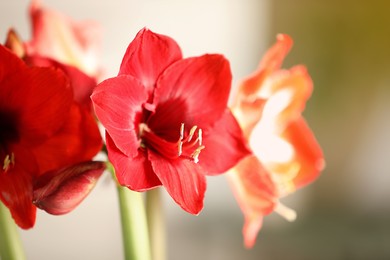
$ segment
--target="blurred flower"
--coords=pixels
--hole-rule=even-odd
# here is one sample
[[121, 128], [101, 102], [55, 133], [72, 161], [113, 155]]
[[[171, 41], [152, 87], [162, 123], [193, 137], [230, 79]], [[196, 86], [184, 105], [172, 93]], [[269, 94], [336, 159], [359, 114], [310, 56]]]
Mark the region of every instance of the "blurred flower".
[[263, 216], [275, 211], [291, 221], [295, 219], [296, 215], [294, 211], [286, 207], [279, 202], [279, 198], [288, 195], [296, 189], [308, 184], [316, 178], [325, 165], [321, 149], [301, 114], [312, 91], [312, 81], [304, 66], [296, 66], [288, 70], [280, 69], [282, 62], [292, 46], [292, 39], [286, 35], [278, 35], [277, 42], [266, 54], [255, 72], [241, 83], [236, 100], [232, 107], [232, 112], [236, 117], [255, 155], [246, 158], [239, 163], [229, 174], [234, 192], [245, 217], [243, 232], [246, 247], [253, 247], [257, 234], [262, 225]]
[[32, 40], [26, 43], [27, 53], [31, 56], [37, 55], [52, 59], [63, 64], [75, 67], [92, 77], [98, 80], [102, 71], [99, 66], [98, 57], [98, 53], [100, 46], [100, 27], [97, 23], [90, 21], [76, 22], [72, 20], [60, 13], [42, 6], [39, 0], [33, 0], [30, 6], [30, 15], [32, 23]]
[[206, 175], [218, 174], [224, 172], [237, 163], [241, 158], [249, 153], [245, 145], [240, 128], [227, 107], [227, 100], [230, 92], [231, 74], [228, 61], [222, 55], [206, 55], [183, 59], [180, 48], [174, 40], [166, 36], [153, 33], [146, 29], [142, 29], [130, 44], [124, 56], [118, 76], [107, 80], [98, 85], [93, 94], [92, 98], [97, 116], [106, 129], [106, 138], [109, 158], [115, 168], [117, 178], [120, 184], [136, 191], [146, 191], [162, 184], [174, 200], [185, 210], [193, 214], [199, 213], [203, 207], [203, 202], [206, 185]]
[[[102, 144], [100, 138], [92, 149], [84, 146], [96, 141], [88, 136], [95, 131], [96, 123], [84, 122], [85, 118], [80, 105], [73, 100], [72, 89], [67, 78], [61, 70], [53, 68], [41, 68], [33, 66], [29, 67], [13, 53], [0, 44], [0, 161], [2, 165], [0, 172], [0, 200], [9, 208], [16, 223], [24, 229], [34, 226], [36, 209], [33, 203], [33, 187], [35, 182], [42, 183], [41, 178], [52, 179], [47, 176], [55, 176], [68, 175], [63, 169], [79, 163], [79, 167], [85, 167], [77, 170], [79, 176], [86, 174], [94, 177], [83, 191], [85, 196], [93, 188], [90, 184], [95, 182], [105, 168], [104, 164], [97, 162], [94, 167], [86, 167], [80, 162], [89, 161], [100, 149]], [[72, 191], [71, 185], [67, 185], [67, 196], [64, 200], [79, 200], [81, 194], [76, 193], [77, 189]], [[88, 171], [100, 169], [100, 174], [92, 174]], [[74, 177], [69, 183], [76, 184]]]

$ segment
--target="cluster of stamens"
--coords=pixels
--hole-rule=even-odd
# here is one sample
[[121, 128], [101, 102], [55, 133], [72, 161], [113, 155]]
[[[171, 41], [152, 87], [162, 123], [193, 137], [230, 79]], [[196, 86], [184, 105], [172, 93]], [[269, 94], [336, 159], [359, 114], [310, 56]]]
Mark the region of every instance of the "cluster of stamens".
[[[201, 152], [201, 150], [205, 148], [205, 147], [202, 143], [202, 129], [198, 128], [196, 125], [191, 128], [189, 132], [188, 136], [184, 137], [184, 133], [185, 131], [184, 127], [184, 123], [181, 123], [180, 132], [180, 138], [178, 142], [178, 156], [182, 156], [183, 152], [183, 144], [186, 148], [188, 147], [192, 147], [196, 145], [197, 143], [197, 148], [191, 153], [190, 158], [196, 163], [200, 162], [199, 161], [199, 156]], [[196, 132], [198, 129], [196, 139], [194, 136]]]
[[139, 138], [141, 139], [140, 146], [141, 148], [146, 149], [147, 148], [152, 149], [159, 153], [165, 157], [171, 159], [175, 159], [179, 157], [189, 159], [196, 163], [200, 162], [199, 161], [199, 156], [201, 152], [205, 147], [202, 143], [202, 129], [198, 128], [197, 126], [193, 126], [189, 131], [187, 136], [185, 136], [185, 132], [184, 123], [181, 124], [180, 129], [180, 133], [179, 140], [175, 142], [171, 142], [164, 139], [157, 135], [145, 124], [141, 123], [139, 126]]

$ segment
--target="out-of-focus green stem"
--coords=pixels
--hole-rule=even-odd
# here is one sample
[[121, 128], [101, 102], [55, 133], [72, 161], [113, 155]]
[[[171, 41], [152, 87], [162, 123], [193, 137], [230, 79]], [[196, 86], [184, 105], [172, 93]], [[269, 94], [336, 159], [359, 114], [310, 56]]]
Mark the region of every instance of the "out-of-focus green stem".
[[127, 260], [151, 260], [151, 255], [149, 237], [147, 222], [144, 203], [142, 196], [140, 193], [132, 191], [127, 188], [118, 185], [117, 187], [119, 200], [120, 212], [122, 227], [123, 242], [125, 258]]
[[12, 218], [8, 208], [4, 206], [0, 200], [0, 259], [5, 260], [24, 260], [25, 256], [21, 241], [19, 235], [16, 224]]
[[166, 260], [166, 244], [165, 223], [162, 200], [161, 196], [161, 192], [159, 188], [155, 188], [155, 189], [148, 191], [146, 195], [146, 208], [148, 224], [149, 233], [150, 241], [152, 252], [152, 260]]

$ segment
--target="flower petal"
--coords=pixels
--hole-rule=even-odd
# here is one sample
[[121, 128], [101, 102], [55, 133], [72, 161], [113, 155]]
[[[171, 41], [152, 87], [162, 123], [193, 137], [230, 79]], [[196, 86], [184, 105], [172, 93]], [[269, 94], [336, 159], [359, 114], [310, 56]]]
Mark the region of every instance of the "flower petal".
[[202, 167], [190, 160], [184, 159], [172, 160], [168, 160], [149, 150], [148, 155], [154, 171], [174, 201], [186, 211], [192, 214], [197, 214], [202, 210], [205, 191], [206, 189], [206, 179]]
[[[32, 180], [34, 175], [37, 171], [37, 165], [30, 151], [20, 146], [10, 146], [8, 148], [14, 155], [14, 163], [5, 171], [0, 167], [0, 199], [3, 204], [9, 208], [11, 214], [17, 225], [24, 229], [28, 229], [34, 226], [36, 217], [36, 208], [32, 203]], [[1, 163], [4, 159], [5, 153], [0, 148], [0, 155]]]
[[91, 113], [88, 108], [83, 107], [74, 103], [71, 109], [68, 117], [64, 122], [63, 127], [54, 135], [38, 146], [34, 147], [33, 151], [40, 167], [40, 172], [42, 173], [84, 161], [90, 160], [101, 150], [102, 144], [102, 139], [96, 122], [94, 117]]
[[21, 142], [27, 145], [36, 144], [42, 141], [42, 139], [53, 135], [62, 125], [64, 119], [68, 114], [72, 100], [72, 91], [67, 80], [61, 71], [48, 68], [42, 68], [34, 67], [22, 69], [16, 74], [14, 73], [9, 75], [1, 82], [2, 86], [0, 89], [0, 104], [2, 110], [14, 115], [18, 119], [17, 126]]
[[[281, 129], [291, 120], [295, 120], [298, 116], [299, 118], [305, 107], [306, 102], [309, 98], [312, 92], [313, 86], [311, 78], [304, 66], [296, 66], [288, 70], [280, 70], [274, 73], [269, 79], [269, 83], [259, 91], [265, 93], [268, 99], [264, 112], [266, 115], [268, 103], [272, 100], [276, 107], [270, 108], [270, 112], [275, 114], [277, 113], [274, 124], [278, 124]], [[279, 100], [275, 99], [279, 98]]]
[[80, 104], [90, 107], [91, 103], [90, 96], [97, 83], [95, 79], [82, 72], [82, 71], [75, 67], [70, 65], [66, 65], [58, 62], [52, 59], [47, 58], [37, 55], [31, 56], [25, 56], [24, 59], [26, 63], [33, 66], [46, 67], [51, 67], [60, 68], [65, 74], [69, 78], [73, 92], [73, 99]]
[[152, 93], [159, 75], [170, 65], [183, 57], [182, 56], [180, 48], [174, 40], [167, 36], [154, 33], [146, 28], [138, 32], [135, 38], [128, 47], [125, 54], [120, 67], [119, 75], [131, 75], [140, 80], [142, 84], [146, 87], [148, 93]]
[[[2, 82], [6, 76], [7, 76], [20, 70], [21, 69], [25, 68], [25, 66], [24, 62], [13, 53], [2, 45], [0, 45], [0, 60], [4, 62], [0, 62], [0, 82]], [[3, 85], [2, 88], [4, 88]]]
[[148, 97], [146, 91], [137, 79], [127, 75], [122, 75], [117, 77], [106, 80], [99, 84], [95, 89], [91, 97], [92, 99], [96, 114], [100, 121], [106, 129], [118, 149], [128, 157], [133, 157], [137, 156], [140, 145], [137, 135], [139, 129], [135, 129], [138, 125], [142, 116], [143, 105], [146, 101]]
[[8, 31], [6, 40], [4, 46], [6, 47], [14, 53], [14, 54], [20, 58], [23, 58], [25, 55], [25, 48], [24, 44], [15, 30], [11, 28], [9, 31]]
[[284, 59], [290, 50], [292, 46], [293, 42], [289, 36], [285, 34], [279, 34], [277, 37], [277, 42], [269, 49], [260, 62], [258, 68], [255, 72], [244, 79], [240, 85], [238, 96], [242, 95], [245, 99], [246, 98], [257, 93], [262, 86], [266, 78], [275, 71], [279, 69], [282, 64]]
[[106, 134], [106, 138], [109, 161], [113, 164], [118, 182], [123, 186], [125, 186], [135, 191], [143, 191], [148, 190], [161, 185], [160, 181], [154, 172], [149, 161], [148, 162], [146, 151], [138, 150], [138, 154], [134, 158], [129, 157], [124, 154], [116, 147], [109, 134]]
[[156, 105], [156, 112], [151, 117], [148, 126], [152, 129], [168, 139], [172, 138], [169, 133], [178, 133], [181, 123], [191, 126], [196, 125], [201, 128], [207, 128], [220, 118], [224, 112], [226, 108], [231, 85], [231, 75], [229, 63], [222, 55], [204, 55], [203, 56], [184, 59], [175, 63], [168, 68], [159, 79], [155, 92], [154, 101]]
[[245, 217], [245, 223], [243, 231], [246, 248], [249, 248], [253, 246], [255, 242], [257, 234], [261, 228], [263, 216], [271, 213], [276, 205], [278, 198], [277, 190], [268, 172], [264, 168], [255, 156], [248, 156], [237, 164], [227, 175], [229, 179], [231, 186], [240, 207]]
[[294, 163], [297, 163], [299, 166], [299, 170], [293, 181], [296, 188], [300, 188], [314, 181], [318, 177], [320, 172], [325, 168], [325, 162], [322, 150], [316, 139], [314, 135], [303, 118], [299, 118], [299, 119], [295, 121], [290, 123], [284, 132], [283, 136], [287, 141], [291, 143], [295, 150], [295, 156]]
[[33, 200], [35, 205], [49, 213], [55, 215], [65, 214], [71, 211], [82, 202], [87, 195], [91, 192], [97, 181], [102, 174], [105, 168], [105, 163], [89, 161], [70, 166], [69, 167], [47, 173], [39, 177], [34, 184]]
[[264, 218], [263, 215], [259, 215], [254, 218], [249, 218], [245, 217], [242, 231], [244, 239], [244, 246], [248, 249], [252, 248], [255, 244], [257, 237], [258, 234], [262, 227]]
[[278, 34], [277, 37], [277, 42], [270, 48], [268, 50], [263, 57], [259, 65], [259, 69], [267, 69], [271, 71], [273, 71], [278, 70], [281, 66], [285, 58], [289, 52], [293, 44], [293, 40], [292, 39], [289, 35], [285, 34]]
[[241, 159], [250, 154], [250, 151], [246, 144], [243, 134], [238, 124], [228, 108], [226, 109], [220, 120], [218, 120], [212, 128], [203, 133], [203, 144], [205, 147], [201, 152], [199, 156], [199, 163], [207, 172], [207, 174], [213, 175], [223, 173], [238, 163]]
[[252, 100], [242, 100], [236, 103], [236, 105], [231, 108], [231, 110], [242, 130], [246, 140], [249, 140], [251, 134], [256, 125], [260, 120], [262, 115], [264, 106], [266, 102], [264, 99], [256, 98]]

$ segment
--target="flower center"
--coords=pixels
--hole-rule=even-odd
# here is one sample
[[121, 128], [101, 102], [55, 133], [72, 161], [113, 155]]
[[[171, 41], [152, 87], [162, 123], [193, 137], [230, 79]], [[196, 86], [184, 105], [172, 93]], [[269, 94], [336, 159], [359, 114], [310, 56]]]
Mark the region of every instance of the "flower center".
[[8, 111], [0, 111], [0, 145], [4, 145], [6, 143], [11, 142], [15, 142], [19, 140], [18, 125], [17, 120], [18, 116], [17, 113], [15, 113]]
[[202, 143], [202, 130], [196, 126], [193, 126], [189, 131], [187, 135], [186, 133], [184, 123], [181, 124], [179, 134], [179, 139], [175, 142], [171, 142], [164, 139], [155, 134], [146, 124], [142, 123], [139, 126], [140, 130], [139, 132], [139, 136], [142, 140], [141, 143], [141, 147], [146, 149], [147, 148], [152, 149], [156, 151], [160, 154], [167, 158], [171, 159], [184, 158], [191, 160], [198, 164], [199, 160], [199, 156], [201, 152], [205, 147]]

